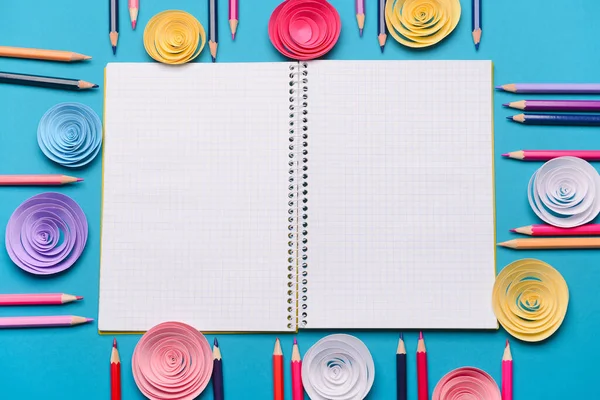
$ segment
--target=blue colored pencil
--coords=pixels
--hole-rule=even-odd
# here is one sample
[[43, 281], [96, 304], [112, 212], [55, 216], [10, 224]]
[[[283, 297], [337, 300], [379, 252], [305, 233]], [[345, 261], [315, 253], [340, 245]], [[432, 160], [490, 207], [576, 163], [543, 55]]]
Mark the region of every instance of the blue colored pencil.
[[507, 119], [520, 123], [531, 125], [558, 125], [581, 126], [600, 126], [600, 115], [596, 114], [591, 115], [587, 114], [519, 114], [508, 118]]
[[402, 334], [400, 334], [396, 356], [396, 362], [397, 384], [397, 400], [407, 400], [407, 365], [405, 344], [404, 343]]
[[214, 400], [224, 400], [224, 387], [223, 382], [222, 359], [221, 354], [217, 338], [215, 337], [214, 341], [213, 352], [213, 371], [212, 375], [213, 391], [213, 396]]
[[482, 31], [481, 3], [481, 0], [472, 0], [472, 35], [476, 50], [478, 50], [481, 39]]
[[386, 0], [378, 0], [378, 40], [382, 54], [384, 51], [384, 49], [387, 38], [387, 30], [385, 18], [385, 4]]

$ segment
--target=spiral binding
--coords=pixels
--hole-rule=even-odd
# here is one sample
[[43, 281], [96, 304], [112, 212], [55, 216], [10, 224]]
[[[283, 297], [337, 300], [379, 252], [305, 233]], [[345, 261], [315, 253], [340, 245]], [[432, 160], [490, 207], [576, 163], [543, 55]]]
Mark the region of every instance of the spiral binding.
[[307, 174], [308, 102], [308, 72], [306, 63], [290, 65], [289, 98], [289, 149], [288, 222], [288, 274], [287, 293], [288, 329], [306, 326], [307, 310], [307, 279], [308, 275], [307, 266], [307, 230], [308, 226], [307, 217]]

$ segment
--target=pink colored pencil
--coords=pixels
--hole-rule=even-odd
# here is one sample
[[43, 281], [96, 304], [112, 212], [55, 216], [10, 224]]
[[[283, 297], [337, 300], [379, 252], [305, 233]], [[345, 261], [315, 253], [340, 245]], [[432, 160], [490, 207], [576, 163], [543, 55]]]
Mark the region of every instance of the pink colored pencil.
[[512, 229], [509, 231], [531, 236], [595, 236], [600, 235], [600, 224], [588, 224], [572, 228], [561, 228], [543, 224], [531, 225]]
[[355, 0], [356, 17], [359, 30], [359, 36], [362, 37], [363, 35], [364, 26], [365, 20], [365, 0]]
[[513, 400], [513, 384], [512, 380], [513, 370], [513, 361], [508, 340], [507, 338], [504, 354], [502, 360], [502, 400]]
[[429, 400], [428, 389], [428, 382], [427, 359], [427, 354], [423, 336], [421, 331], [418, 342], [417, 353], [417, 380], [418, 400]]
[[600, 161], [600, 150], [520, 150], [502, 154], [502, 156], [508, 158], [526, 161], [547, 161], [554, 158], [568, 156], [577, 157], [589, 161]]
[[239, 21], [239, 7], [238, 0], [229, 0], [229, 22], [232, 35], [232, 40], [235, 40], [235, 38]]
[[83, 297], [66, 294], [54, 293], [47, 294], [0, 294], [0, 306], [11, 306], [34, 305], [60, 305], [83, 299]]
[[93, 321], [93, 319], [76, 316], [34, 316], [30, 317], [0, 317], [0, 328], [31, 328], [54, 327], [68, 327], [87, 323]]
[[294, 338], [293, 348], [291, 361], [292, 375], [292, 400], [304, 400], [304, 393], [301, 374], [302, 367], [302, 363], [298, 346], [296, 338]]
[[139, 10], [139, 0], [129, 0], [128, 3], [129, 10], [132, 28], [134, 31], [136, 27]]
[[0, 175], [0, 186], [32, 186], [61, 185], [83, 181], [83, 179], [62, 175]]

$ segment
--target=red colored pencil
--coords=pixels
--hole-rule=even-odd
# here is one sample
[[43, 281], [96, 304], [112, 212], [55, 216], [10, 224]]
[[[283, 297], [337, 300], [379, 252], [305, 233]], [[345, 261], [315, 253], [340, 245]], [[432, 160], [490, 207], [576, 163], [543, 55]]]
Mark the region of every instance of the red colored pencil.
[[507, 338], [504, 354], [502, 360], [502, 400], [513, 400], [513, 384], [512, 380], [513, 370], [513, 362], [508, 339]]
[[418, 342], [417, 353], [417, 369], [418, 391], [418, 400], [428, 400], [428, 387], [427, 364], [427, 354], [423, 336], [421, 331]]
[[577, 157], [589, 161], [600, 161], [600, 150], [520, 150], [502, 154], [503, 157], [519, 160], [528, 161], [547, 161], [559, 157], [568, 156]]
[[283, 359], [283, 355], [280, 342], [277, 337], [275, 344], [273, 355], [273, 380], [274, 400], [284, 400], [284, 378]]
[[600, 235], [600, 224], [588, 224], [572, 228], [561, 228], [543, 224], [536, 225], [531, 225], [512, 229], [509, 231], [531, 236], [595, 236]]
[[121, 383], [120, 360], [119, 355], [117, 347], [116, 337], [113, 342], [113, 346], [111, 354], [110, 364], [111, 372], [111, 400], [121, 400]]
[[298, 346], [296, 337], [294, 340], [291, 363], [292, 373], [292, 400], [304, 400], [304, 392], [302, 382], [301, 371], [302, 367], [302, 363]]

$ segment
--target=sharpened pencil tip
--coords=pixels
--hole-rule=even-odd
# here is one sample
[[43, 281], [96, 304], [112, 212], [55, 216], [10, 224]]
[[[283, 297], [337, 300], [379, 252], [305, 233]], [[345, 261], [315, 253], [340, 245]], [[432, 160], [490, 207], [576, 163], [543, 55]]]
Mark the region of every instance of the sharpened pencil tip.
[[137, 20], [133, 20], [131, 23], [132, 25], [132, 29], [135, 30], [136, 28]]
[[363, 29], [359, 29], [359, 36], [362, 37], [363, 35]]
[[511, 116], [507, 116], [506, 119], [509, 120], [513, 120], [513, 117]]
[[508, 157], [511, 155], [508, 153], [504, 153], [500, 156], [504, 157]]
[[423, 339], [423, 334], [421, 330], [419, 334], [419, 339]]
[[76, 296], [76, 300], [83, 300], [83, 296]]
[[82, 59], [87, 60], [92, 59], [92, 57], [90, 56], [84, 56], [84, 58]]
[[503, 90], [503, 86], [501, 84], [500, 86], [496, 86], [495, 89], [502, 90]]
[[92, 322], [95, 320], [91, 318], [86, 318], [86, 323], [88, 322]]
[[508, 103], [503, 103], [502, 105], [505, 107], [509, 107], [510, 104]]
[[384, 47], [386, 46], [380, 46], [381, 53], [384, 53]]
[[85, 179], [82, 178], [77, 178], [76, 182], [81, 182]]
[[403, 339], [403, 334], [401, 331], [399, 334], [399, 337], [402, 341]]
[[297, 345], [297, 339], [295, 336], [294, 339], [293, 344], [296, 345]]
[[232, 33], [232, 41], [235, 41], [235, 38], [236, 34], [234, 33]]
[[506, 339], [506, 345], [508, 348], [509, 344], [509, 339]]
[[216, 58], [211, 56], [212, 62], [215, 63], [216, 62]]
[[476, 43], [475, 45], [476, 51], [478, 51], [480, 43]]
[[113, 340], [113, 347], [116, 348], [117, 348], [117, 341], [115, 337]]
[[517, 232], [516, 229], [512, 228], [514, 229], [510, 229], [510, 232], [514, 232], [513, 233]]
[[214, 346], [219, 347], [218, 340], [216, 336], [214, 339]]
[[97, 88], [100, 86], [96, 84], [95, 84], [91, 87], [93, 88]]

